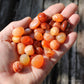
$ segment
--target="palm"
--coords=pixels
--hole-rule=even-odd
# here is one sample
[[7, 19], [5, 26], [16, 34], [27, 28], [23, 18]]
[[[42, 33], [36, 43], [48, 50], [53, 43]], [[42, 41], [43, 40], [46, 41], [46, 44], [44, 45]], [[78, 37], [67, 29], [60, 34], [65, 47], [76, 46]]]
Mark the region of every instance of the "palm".
[[[43, 75], [46, 74], [44, 70], [35, 68], [30, 66], [25, 68], [24, 69], [22, 72], [23, 73], [16, 73], [12, 72], [12, 68], [9, 68], [12, 66], [10, 64], [14, 61], [18, 59], [18, 56], [13, 45], [9, 42], [7, 41], [1, 41], [0, 44], [1, 45], [0, 48], [1, 54], [0, 59], [1, 67], [0, 65], [0, 70], [2, 73], [1, 72], [0, 76], [4, 77], [3, 78], [4, 81], [6, 78], [6, 76], [9, 80], [7, 81], [11, 81], [12, 79], [12, 81], [16, 80], [16, 81], [20, 80], [21, 83], [19, 83], [19, 84], [24, 84], [24, 82], [27, 82], [28, 82], [28, 84], [32, 82], [36, 84], [38, 83], [35, 83], [39, 80], [42, 80], [42, 77], [45, 77], [41, 75]], [[22, 82], [22, 81], [24, 78], [24, 81]], [[11, 82], [9, 83], [11, 84]]]
[[[30, 18], [26, 18], [20, 21], [17, 21], [10, 24], [3, 30], [1, 31], [0, 36], [0, 65], [1, 63], [0, 70], [1, 73], [0, 74], [1, 79], [0, 77], [0, 84], [40, 84], [43, 80], [53, 67], [56, 63], [62, 56], [72, 45], [76, 39], [77, 36], [76, 33], [73, 32], [68, 35], [65, 43], [61, 46], [60, 50], [56, 51], [56, 55], [54, 56], [52, 57], [54, 58], [48, 59], [45, 55], [44, 57], [45, 63], [43, 67], [44, 68], [38, 69], [32, 66], [29, 66], [25, 68], [24, 69], [22, 72], [23, 73], [13, 73], [10, 67], [11, 66], [10, 64], [14, 61], [18, 59], [18, 57], [14, 47], [12, 43], [10, 42], [11, 38], [10, 36], [12, 36], [11, 33], [14, 27], [16, 27], [23, 26], [24, 28], [28, 27], [28, 23], [29, 24], [31, 20]], [[69, 18], [69, 21], [72, 25], [72, 31], [73, 29], [77, 24], [78, 23], [80, 18], [78, 18], [80, 17], [76, 14], [73, 13], [77, 10], [77, 6], [75, 4], [71, 4], [64, 9], [64, 8], [63, 4], [56, 4], [50, 7], [46, 10], [44, 11], [47, 15], [51, 17], [54, 14], [62, 11], [62, 15], [63, 15], [67, 18]], [[54, 10], [53, 11], [51, 14], [50, 10]], [[73, 7], [73, 9], [71, 9], [69, 8]], [[55, 9], [56, 8], [58, 9]], [[68, 10], [69, 9], [69, 12]], [[5, 81], [6, 80], [8, 81]]]

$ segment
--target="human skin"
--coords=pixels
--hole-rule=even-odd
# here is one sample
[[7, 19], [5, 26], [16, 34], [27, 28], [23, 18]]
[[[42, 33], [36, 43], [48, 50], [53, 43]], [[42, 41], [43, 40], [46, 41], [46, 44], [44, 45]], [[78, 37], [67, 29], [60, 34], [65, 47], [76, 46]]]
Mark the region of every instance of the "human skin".
[[75, 41], [77, 37], [77, 33], [72, 31], [74, 30], [74, 29], [78, 23], [80, 19], [79, 15], [75, 13], [77, 9], [77, 5], [73, 3], [69, 4], [66, 8], [62, 3], [57, 3], [59, 4], [55, 4], [51, 6], [47, 9], [44, 11], [43, 12], [50, 17], [55, 14], [57, 13], [61, 13], [64, 17], [66, 17], [71, 25], [70, 31], [71, 31], [73, 32], [69, 33], [65, 42], [61, 47], [59, 50], [55, 51], [56, 54], [50, 59], [48, 57], [44, 56], [44, 60], [45, 62], [43, 67], [39, 69], [32, 66], [29, 66], [25, 68], [24, 69], [21, 73], [16, 73], [12, 72], [11, 67], [12, 62], [15, 62], [13, 61], [18, 60], [18, 56], [15, 49], [15, 44], [12, 42], [11, 44], [12, 32], [12, 31], [14, 28], [22, 26], [22, 27], [27, 28], [30, 22], [31, 22], [31, 18], [29, 17], [27, 17], [19, 21], [16, 21], [12, 22], [7, 26], [0, 32], [0, 84], [41, 84], [45, 78], [47, 76], [54, 66], [61, 58], [71, 47]]

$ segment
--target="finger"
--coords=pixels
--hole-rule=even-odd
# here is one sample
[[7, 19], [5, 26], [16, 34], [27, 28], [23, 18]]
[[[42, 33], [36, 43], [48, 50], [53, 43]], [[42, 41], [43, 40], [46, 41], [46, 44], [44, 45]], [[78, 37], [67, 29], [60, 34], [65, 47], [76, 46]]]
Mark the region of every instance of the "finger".
[[58, 4], [56, 4], [51, 6], [44, 11], [43, 12], [50, 17], [55, 14], [58, 13], [59, 13], [65, 8], [64, 4], [60, 3]]
[[71, 24], [70, 28], [70, 32], [74, 30], [75, 26], [76, 27], [80, 20], [80, 16], [78, 14], [74, 14], [69, 18], [68, 22]]
[[31, 21], [32, 20], [31, 17], [25, 17], [24, 19], [17, 21], [11, 22], [7, 27], [11, 26], [16, 27], [20, 27], [21, 26], [25, 28], [29, 26], [29, 24]]
[[21, 27], [20, 26], [25, 28], [28, 27], [29, 23], [31, 22], [31, 18], [29, 17], [27, 17], [19, 21], [16, 21], [12, 22], [7, 26], [0, 32], [0, 40], [2, 40], [11, 41], [12, 33], [13, 29], [17, 27]]
[[62, 12], [61, 14], [66, 18], [68, 18], [77, 11], [77, 5], [73, 3], [70, 4], [66, 7], [65, 8]]
[[60, 60], [62, 56], [69, 50], [76, 40], [77, 36], [77, 33], [76, 32], [72, 32], [69, 34], [68, 35], [64, 44], [62, 45], [61, 46], [59, 50], [54, 52], [56, 52], [56, 55], [52, 57], [54, 58], [51, 58], [51, 62], [54, 64], [56, 64], [59, 60], [59, 58]]

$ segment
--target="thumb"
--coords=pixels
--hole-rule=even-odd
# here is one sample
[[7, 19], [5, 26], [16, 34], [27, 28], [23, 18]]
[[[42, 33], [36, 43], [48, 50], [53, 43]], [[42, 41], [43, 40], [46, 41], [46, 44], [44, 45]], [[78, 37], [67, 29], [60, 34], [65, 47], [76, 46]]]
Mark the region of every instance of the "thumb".
[[31, 22], [32, 19], [29, 17], [27, 17], [21, 20], [12, 22], [3, 29], [0, 33], [0, 40], [4, 41], [2, 40], [7, 41], [11, 41], [12, 33], [13, 29], [17, 27], [22, 27], [27, 28], [28, 27], [30, 22]]

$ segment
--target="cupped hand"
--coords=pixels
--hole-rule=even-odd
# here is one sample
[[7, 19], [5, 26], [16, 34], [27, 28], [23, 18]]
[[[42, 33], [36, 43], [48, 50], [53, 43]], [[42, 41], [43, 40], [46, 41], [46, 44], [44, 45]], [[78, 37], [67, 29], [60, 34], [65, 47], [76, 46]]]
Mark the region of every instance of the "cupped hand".
[[48, 57], [44, 56], [44, 58], [45, 62], [43, 67], [39, 69], [36, 68], [32, 66], [29, 66], [25, 68], [24, 69], [21, 73], [16, 73], [12, 72], [11, 67], [12, 62], [13, 62], [18, 59], [18, 56], [16, 52], [15, 44], [13, 43], [11, 43], [12, 33], [12, 31], [14, 28], [22, 26], [22, 27], [27, 28], [30, 22], [31, 22], [31, 18], [29, 17], [27, 17], [19, 21], [16, 21], [12, 22], [7, 26], [0, 32], [0, 84], [41, 84], [42, 82], [53, 67], [61, 58], [71, 47], [75, 41], [77, 37], [77, 36], [76, 32], [73, 32], [74, 28], [75, 28], [78, 23], [80, 19], [79, 15], [75, 13], [77, 9], [77, 5], [76, 5], [73, 3], [69, 4], [66, 8], [62, 3], [58, 3], [58, 4], [53, 5], [49, 7], [49, 8], [44, 11], [43, 12], [50, 17], [55, 14], [57, 13], [61, 13], [65, 18], [67, 18], [69, 23], [71, 24], [70, 31], [73, 31], [70, 33], [69, 33], [65, 42], [60, 48], [60, 49], [54, 52], [56, 53], [50, 60]]

